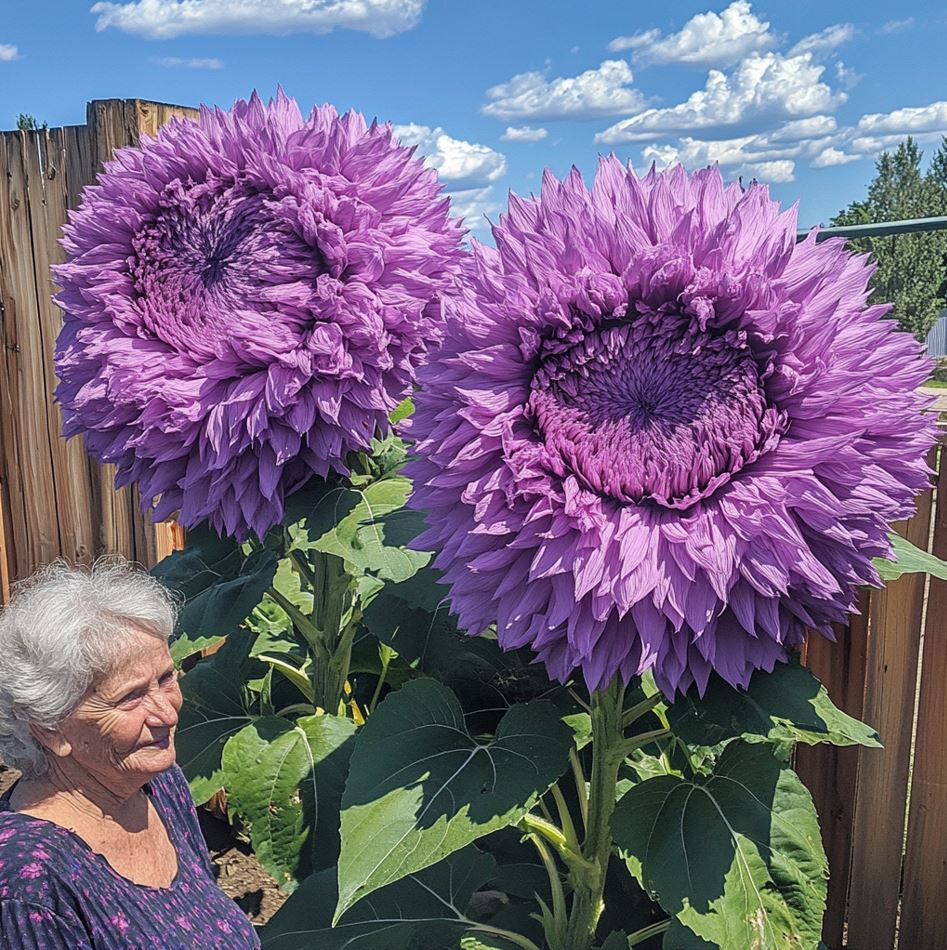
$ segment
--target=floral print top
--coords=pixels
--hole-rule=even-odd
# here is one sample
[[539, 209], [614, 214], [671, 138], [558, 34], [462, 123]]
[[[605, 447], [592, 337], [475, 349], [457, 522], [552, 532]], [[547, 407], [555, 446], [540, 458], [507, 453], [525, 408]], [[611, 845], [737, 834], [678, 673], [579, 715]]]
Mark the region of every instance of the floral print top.
[[118, 873], [73, 832], [54, 823], [10, 810], [9, 793], [0, 799], [0, 947], [11, 950], [66, 950], [186, 950], [212, 948], [247, 950], [261, 946], [253, 927], [238, 906], [218, 888], [186, 780], [176, 765], [145, 785], [177, 851], [178, 871], [170, 886], [161, 888], [136, 884]]

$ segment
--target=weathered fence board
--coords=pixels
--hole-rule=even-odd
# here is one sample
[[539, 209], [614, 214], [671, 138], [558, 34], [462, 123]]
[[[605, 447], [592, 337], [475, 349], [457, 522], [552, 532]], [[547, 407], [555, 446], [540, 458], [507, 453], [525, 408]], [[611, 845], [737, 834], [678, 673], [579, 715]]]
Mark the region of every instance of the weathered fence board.
[[[859, 772], [854, 815], [852, 866], [857, 869], [849, 889], [849, 905], [860, 908], [859, 913], [850, 915], [848, 923], [848, 945], [858, 948], [889, 947], [894, 944], [899, 898], [907, 789], [914, 711], [925, 575], [907, 575], [871, 595], [864, 717], [881, 734], [884, 750], [860, 750]], [[912, 543], [926, 548], [930, 524], [931, 498], [929, 491], [919, 498], [918, 513], [906, 526], [897, 526]]]
[[0, 135], [0, 166], [5, 170], [0, 215], [1, 266], [5, 358], [4, 391], [9, 387], [10, 415], [3, 434], [14, 443], [4, 447], [5, 483], [9, 485], [13, 545], [16, 562], [13, 576], [20, 576], [28, 566], [45, 563], [59, 555], [61, 550], [53, 476], [53, 463], [47, 419], [50, 403], [45, 375], [46, 359], [33, 265], [33, 243], [27, 187], [27, 151], [31, 142], [26, 133]]
[[[823, 839], [831, 873], [831, 882], [822, 937], [831, 948], [841, 947], [846, 915], [846, 905], [852, 870], [852, 825], [857, 781], [859, 748], [855, 747], [813, 747], [802, 745], [796, 751], [796, 766], [811, 791], [819, 813]], [[835, 703], [857, 718], [863, 718], [869, 613], [869, 592], [863, 591], [859, 599], [860, 614], [852, 617], [847, 627], [836, 626], [837, 642], [833, 643], [821, 636], [813, 637], [807, 642], [805, 662], [819, 675]]]
[[[901, 948], [947, 947], [947, 745], [947, 682], [947, 582], [931, 578], [928, 598], [912, 780], [900, 926], [900, 944]], [[938, 503], [936, 512], [932, 550], [939, 557], [947, 559], [947, 503]], [[941, 462], [937, 492], [939, 502], [947, 499], [947, 459]]]
[[154, 134], [171, 116], [195, 116], [197, 110], [137, 100], [102, 100], [88, 103], [86, 125], [43, 130], [0, 132], [0, 324], [0, 603], [8, 599], [10, 584], [58, 556], [86, 564], [102, 553], [118, 553], [149, 566], [181, 541], [167, 526], [153, 526], [140, 510], [136, 488], [114, 489], [114, 467], [95, 464], [86, 455], [80, 438], [65, 442], [61, 437], [61, 416], [53, 400], [56, 382], [53, 366], [54, 347], [62, 316], [50, 297], [56, 290], [48, 267], [63, 258], [59, 243], [67, 209], [77, 206], [83, 187], [92, 181], [116, 148], [136, 144], [141, 134]]
[[[863, 598], [863, 616], [854, 618], [836, 646], [814, 637], [808, 642], [806, 660], [839, 706], [877, 728], [885, 749], [799, 748], [795, 761], [819, 811], [831, 875], [823, 941], [833, 950], [846, 946], [855, 950], [939, 950], [947, 947], [947, 876], [947, 758], [943, 753], [943, 736], [947, 727], [944, 677], [947, 661], [947, 583], [932, 583], [926, 608], [925, 663], [919, 664], [926, 577], [910, 574]], [[947, 555], [947, 497], [947, 452], [930, 457], [940, 470], [937, 492], [925, 492], [918, 500], [918, 514], [897, 528], [917, 546], [929, 550], [931, 519], [935, 518], [935, 544]], [[917, 690], [921, 690], [915, 754], [911, 758]], [[906, 814], [912, 779], [910, 823]]]

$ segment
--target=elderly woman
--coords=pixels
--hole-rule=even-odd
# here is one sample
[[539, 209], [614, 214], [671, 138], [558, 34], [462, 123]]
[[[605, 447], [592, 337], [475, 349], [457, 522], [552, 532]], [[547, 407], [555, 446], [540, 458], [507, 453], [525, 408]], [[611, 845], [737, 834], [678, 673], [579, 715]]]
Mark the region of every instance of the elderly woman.
[[99, 563], [89, 572], [54, 564], [17, 588], [10, 605], [0, 613], [0, 758], [24, 774], [0, 802], [0, 946], [7, 948], [248, 948], [260, 946], [253, 927], [237, 906], [217, 887], [185, 778], [175, 763], [174, 732], [182, 699], [168, 646], [176, 608], [167, 591], [152, 577], [114, 560]]

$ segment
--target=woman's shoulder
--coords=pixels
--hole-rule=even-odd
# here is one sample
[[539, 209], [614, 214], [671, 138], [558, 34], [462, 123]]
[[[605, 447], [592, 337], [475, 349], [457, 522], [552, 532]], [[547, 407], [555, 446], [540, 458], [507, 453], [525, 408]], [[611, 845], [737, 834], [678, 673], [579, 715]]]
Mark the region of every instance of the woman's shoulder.
[[51, 823], [12, 811], [0, 812], [0, 900], [18, 900], [37, 903], [44, 903], [66, 891], [72, 892], [75, 879], [81, 874], [81, 857], [66, 831]]

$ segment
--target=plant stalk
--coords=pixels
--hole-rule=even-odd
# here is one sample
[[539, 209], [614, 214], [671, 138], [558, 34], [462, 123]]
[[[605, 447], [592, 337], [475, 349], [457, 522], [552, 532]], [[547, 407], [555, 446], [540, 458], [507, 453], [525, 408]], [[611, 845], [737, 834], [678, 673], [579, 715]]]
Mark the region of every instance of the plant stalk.
[[311, 670], [315, 704], [335, 715], [344, 699], [344, 688], [349, 672], [352, 646], [358, 620], [354, 615], [346, 619], [346, 613], [351, 612], [353, 595], [352, 577], [345, 569], [344, 560], [336, 555], [315, 551], [310, 554], [314, 578], [312, 622], [319, 634], [310, 645], [315, 655]]
[[592, 761], [589, 789], [588, 816], [582, 854], [590, 866], [580, 872], [571, 874], [574, 892], [565, 940], [557, 950], [589, 950], [593, 942], [597, 924], [603, 908], [603, 892], [612, 843], [610, 821], [614, 810], [618, 772], [624, 757], [624, 738], [622, 726], [624, 685], [617, 677], [608, 687], [593, 692], [591, 697]]

